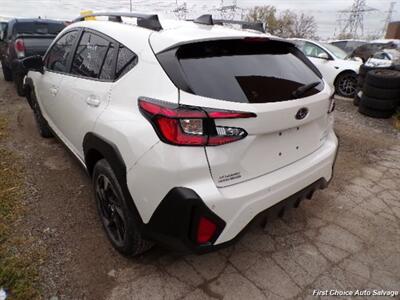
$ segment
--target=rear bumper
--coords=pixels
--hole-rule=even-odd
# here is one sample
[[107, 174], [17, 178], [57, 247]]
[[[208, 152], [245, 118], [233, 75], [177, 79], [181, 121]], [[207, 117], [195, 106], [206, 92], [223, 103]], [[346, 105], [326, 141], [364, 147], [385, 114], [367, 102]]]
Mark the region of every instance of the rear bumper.
[[[200, 197], [192, 190], [185, 188], [178, 187], [171, 190], [162, 201], [149, 223], [144, 226], [143, 230], [143, 234], [145, 238], [152, 240], [168, 248], [179, 252], [203, 254], [223, 248], [233, 244], [239, 239], [249, 226], [251, 222], [247, 225], [231, 240], [216, 244], [215, 241], [224, 230], [226, 226], [226, 222], [210, 210]], [[281, 216], [285, 210], [298, 206], [303, 199], [310, 199], [316, 190], [325, 188], [328, 183], [323, 177], [315, 182], [300, 191], [260, 213], [252, 220], [254, 220], [260, 217], [270, 219]], [[201, 245], [196, 244], [196, 232], [198, 221], [200, 216], [204, 216], [214, 221], [217, 225], [217, 229], [212, 240], [209, 243]]]
[[[281, 214], [284, 209], [298, 206], [303, 199], [310, 198], [316, 190], [325, 188], [331, 180], [337, 155], [338, 139], [332, 131], [323, 146], [312, 154], [286, 167], [255, 179], [229, 187], [216, 189], [215, 185], [198, 189], [192, 187], [184, 188], [174, 188], [168, 193], [157, 207], [143, 231], [145, 236], [178, 251], [201, 253], [212, 251], [233, 243], [241, 234], [252, 220], [261, 214], [271, 217]], [[213, 220], [217, 225], [217, 230], [209, 244], [199, 246], [195, 242], [195, 233], [198, 219], [201, 215]]]

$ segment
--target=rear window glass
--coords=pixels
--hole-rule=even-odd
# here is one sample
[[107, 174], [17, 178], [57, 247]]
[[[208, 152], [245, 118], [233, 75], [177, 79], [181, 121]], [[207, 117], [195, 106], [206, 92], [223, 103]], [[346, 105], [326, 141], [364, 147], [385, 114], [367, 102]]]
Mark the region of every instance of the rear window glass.
[[[250, 103], [262, 103], [283, 101], [293, 99], [292, 93], [300, 87], [318, 81], [320, 84], [304, 93], [303, 97], [315, 94], [322, 90], [323, 86], [320, 74], [306, 57], [292, 44], [264, 39], [242, 39], [236, 40], [203, 42], [184, 45], [177, 49], [161, 53], [157, 56], [169, 76], [179, 88], [200, 96], [235, 102]], [[176, 64], [170, 63], [175, 60]]]
[[16, 23], [14, 27], [14, 29], [15, 33], [20, 34], [46, 34], [57, 35], [58, 33], [64, 29], [65, 25], [62, 23], [49, 23], [37, 21], [33, 21], [31, 22], [26, 22]]

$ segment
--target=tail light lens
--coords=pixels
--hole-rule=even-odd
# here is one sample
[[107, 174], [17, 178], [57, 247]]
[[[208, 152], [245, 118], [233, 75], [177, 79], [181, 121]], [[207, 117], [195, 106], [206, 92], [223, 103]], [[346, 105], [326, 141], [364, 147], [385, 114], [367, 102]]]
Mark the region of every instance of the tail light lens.
[[139, 108], [142, 113], [151, 123], [162, 141], [174, 145], [199, 146], [215, 146], [229, 143], [243, 139], [247, 136], [247, 132], [241, 128], [215, 125], [215, 119], [253, 118], [257, 116], [253, 113], [232, 111], [217, 110], [213, 109], [189, 106], [177, 106], [157, 100], [146, 98], [139, 98]]
[[18, 58], [23, 58], [25, 55], [25, 47], [24, 43], [22, 39], [17, 39], [15, 42], [14, 47]]
[[197, 243], [200, 244], [204, 244], [210, 242], [210, 241], [213, 237], [215, 233], [217, 228], [216, 224], [207, 218], [203, 217], [201, 217], [198, 224], [197, 235]]

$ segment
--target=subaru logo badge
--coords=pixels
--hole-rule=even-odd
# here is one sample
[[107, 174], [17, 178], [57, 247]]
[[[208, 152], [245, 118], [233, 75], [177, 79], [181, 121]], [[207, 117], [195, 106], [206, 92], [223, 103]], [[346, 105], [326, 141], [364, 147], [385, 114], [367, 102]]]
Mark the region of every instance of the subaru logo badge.
[[302, 120], [303, 119], [308, 115], [309, 111], [307, 108], [301, 108], [301, 110], [300, 108], [296, 114], [295, 118], [298, 120]]

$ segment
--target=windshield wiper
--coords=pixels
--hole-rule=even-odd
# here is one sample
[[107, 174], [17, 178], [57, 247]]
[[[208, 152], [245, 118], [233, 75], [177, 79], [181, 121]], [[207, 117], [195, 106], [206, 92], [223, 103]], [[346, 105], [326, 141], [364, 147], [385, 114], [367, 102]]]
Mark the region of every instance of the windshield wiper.
[[313, 88], [317, 86], [321, 83], [321, 81], [317, 81], [309, 84], [304, 85], [296, 89], [292, 94], [292, 95], [294, 98], [298, 98], [305, 94], [308, 91]]

